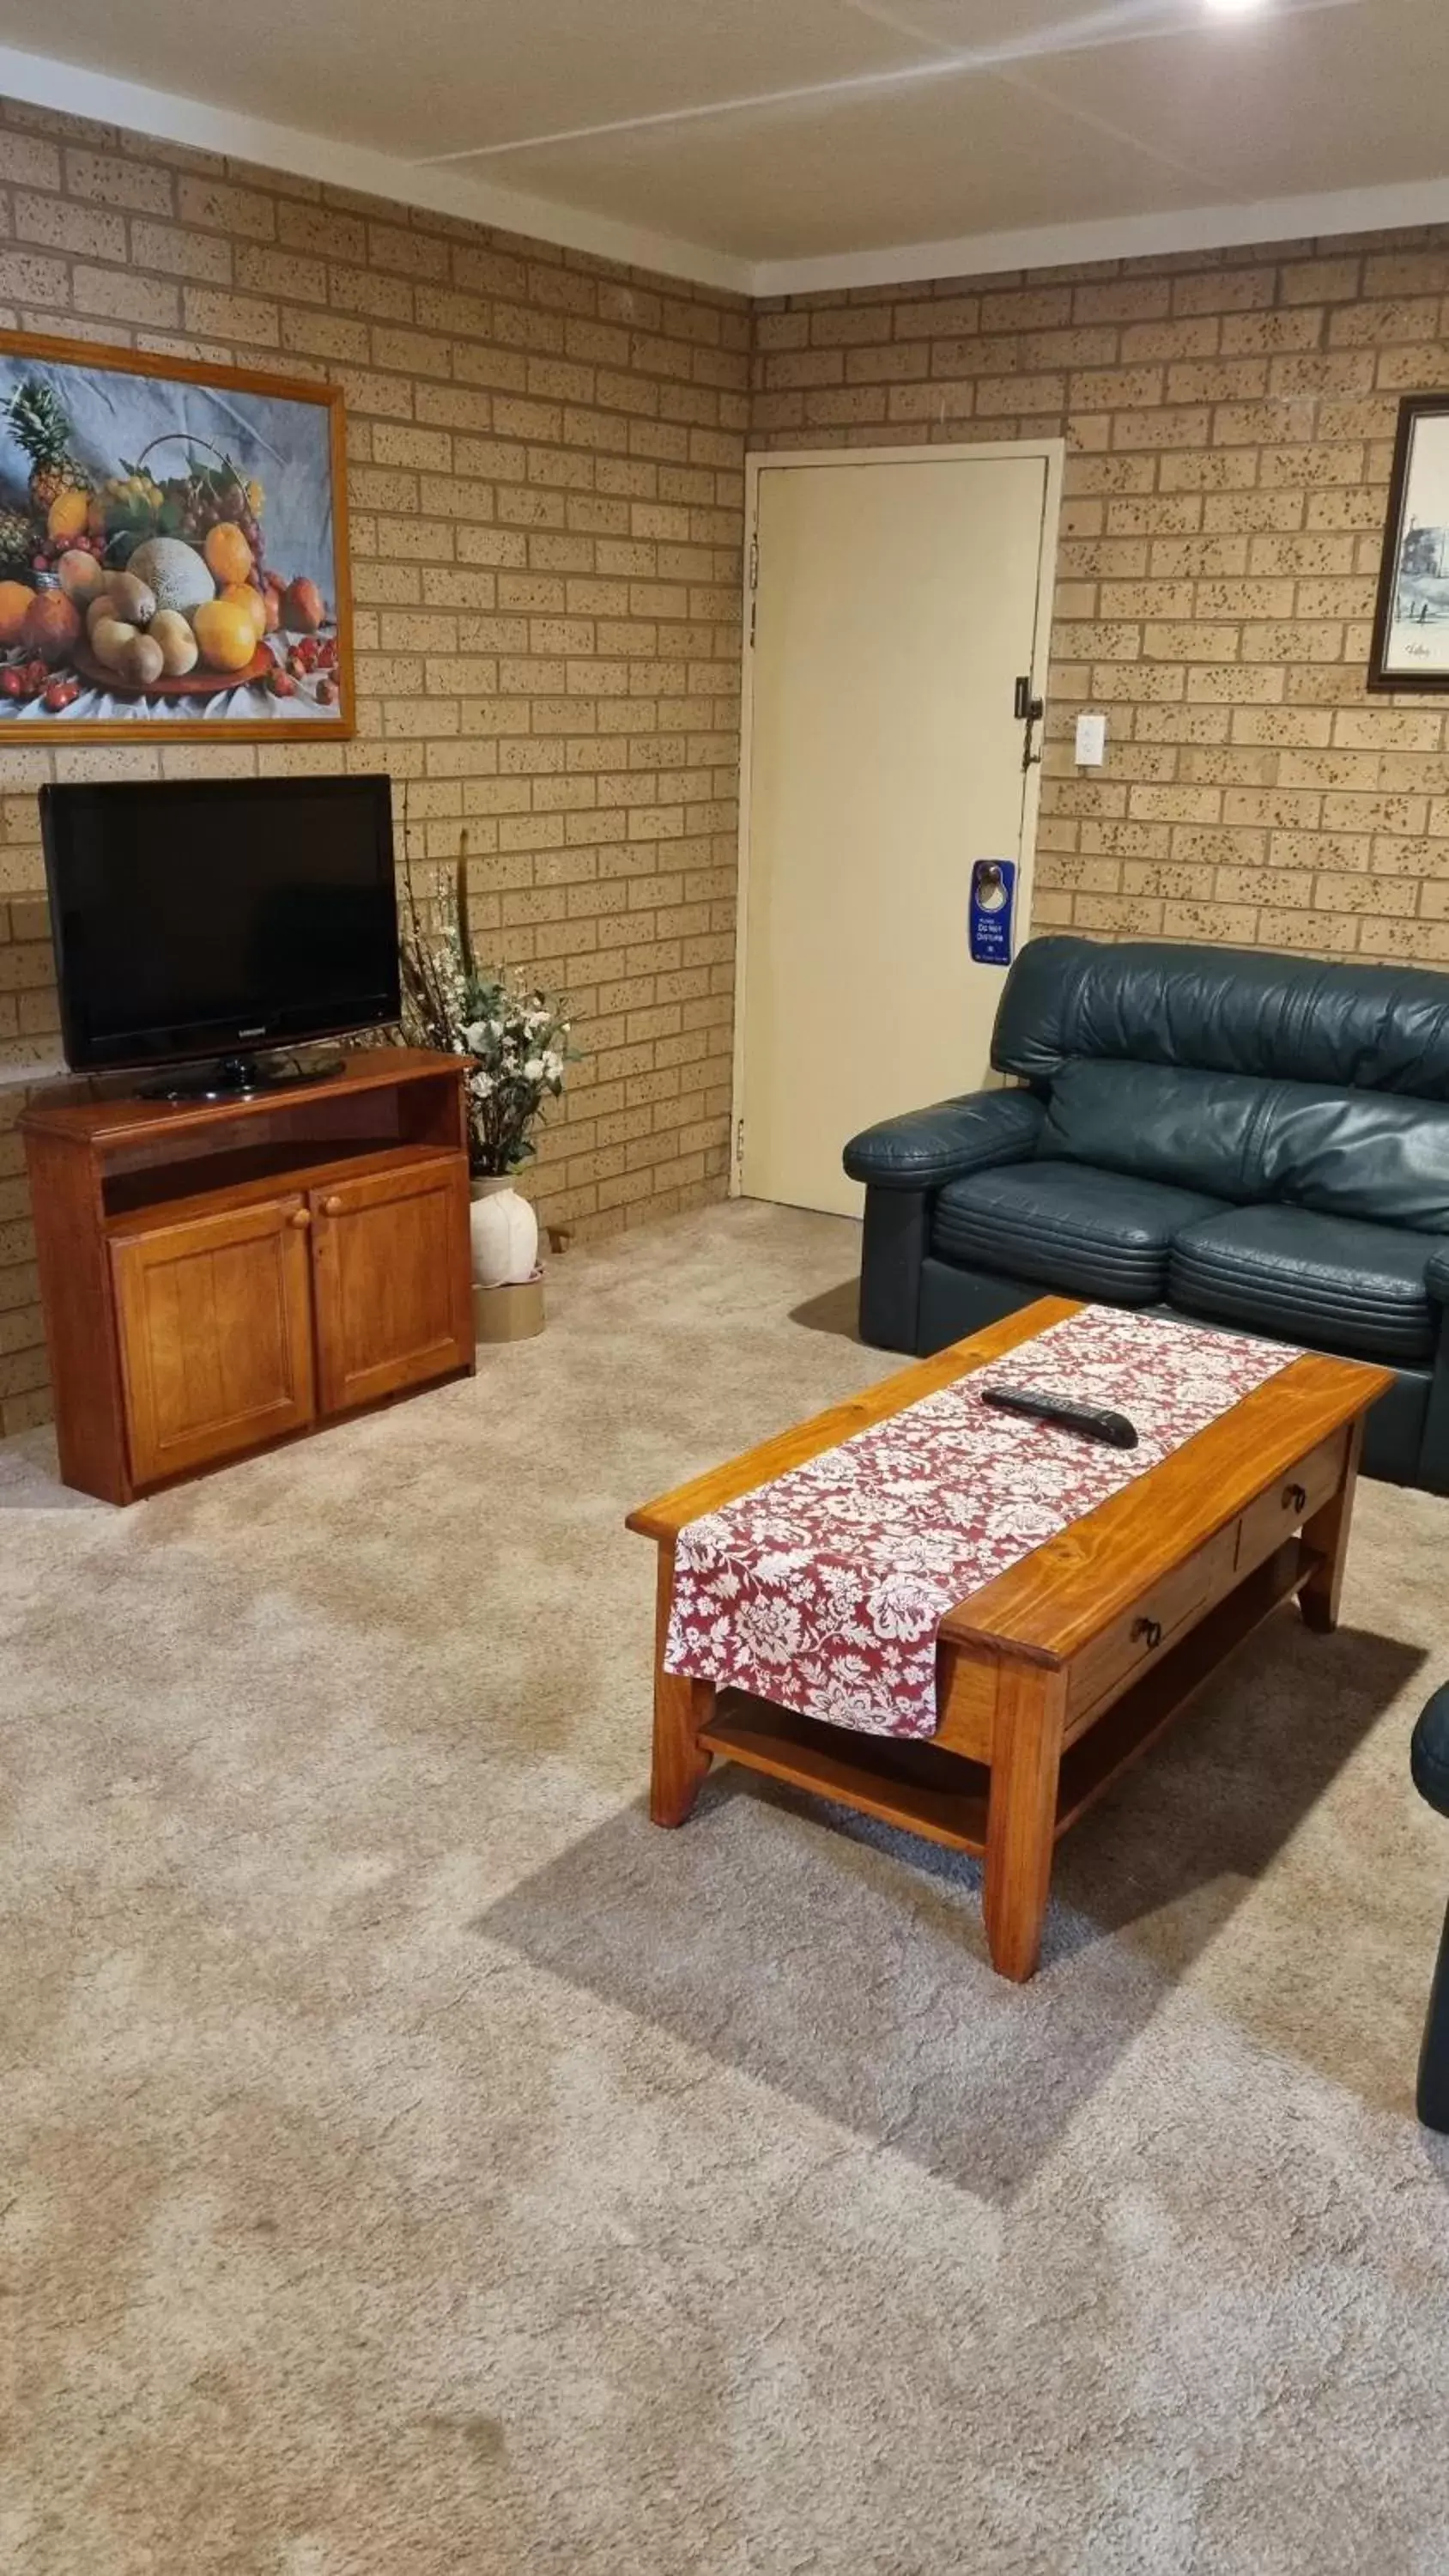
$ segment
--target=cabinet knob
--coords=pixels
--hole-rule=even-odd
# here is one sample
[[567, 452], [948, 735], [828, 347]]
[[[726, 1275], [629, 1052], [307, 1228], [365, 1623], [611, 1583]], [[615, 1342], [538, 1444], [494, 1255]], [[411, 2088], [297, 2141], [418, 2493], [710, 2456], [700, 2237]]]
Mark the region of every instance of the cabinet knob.
[[1154, 1651], [1161, 1641], [1162, 1633], [1161, 1623], [1150, 1617], [1142, 1615], [1133, 1622], [1131, 1633], [1132, 1641], [1144, 1641], [1149, 1651]]
[[300, 1206], [292, 1214], [289, 1221], [294, 1228], [303, 1229], [307, 1228], [311, 1222], [311, 1211], [305, 1206]]
[[1306, 1490], [1301, 1484], [1293, 1483], [1286, 1488], [1282, 1499], [1284, 1509], [1288, 1509], [1299, 1515], [1305, 1511], [1307, 1499]]
[[342, 1215], [344, 1208], [344, 1201], [339, 1195], [330, 1195], [324, 1200], [322, 1212], [327, 1216], [333, 1218]]

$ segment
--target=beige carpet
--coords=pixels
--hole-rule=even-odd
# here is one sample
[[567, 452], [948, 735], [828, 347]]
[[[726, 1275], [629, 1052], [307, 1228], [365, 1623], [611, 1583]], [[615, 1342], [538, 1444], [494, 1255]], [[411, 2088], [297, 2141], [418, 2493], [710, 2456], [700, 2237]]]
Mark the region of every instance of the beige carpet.
[[831, 1330], [857, 1239], [844, 1223], [745, 1206], [689, 1219], [559, 1265], [544, 1340], [487, 1357], [477, 1379], [119, 1515], [58, 1488], [43, 1435], [0, 1450], [0, 1586], [6, 1743], [0, 1946], [6, 2061], [0, 2081], [0, 2567], [29, 2576], [1039, 2576], [1439, 2575], [1449, 2561], [1449, 2155], [1411, 2117], [1417, 2034], [1449, 1870], [1449, 1829], [1415, 1800], [1406, 1773], [1411, 1716], [1449, 1666], [1449, 1505], [1373, 1487], [1362, 1496], [1344, 1632], [1314, 1640], [1288, 1614], [1063, 1849], [1043, 1975], [1016, 1991], [986, 1970], [974, 1866], [724, 1774], [678, 1836], [644, 1823], [652, 1552], [620, 1528], [625, 1507], [890, 1366]]

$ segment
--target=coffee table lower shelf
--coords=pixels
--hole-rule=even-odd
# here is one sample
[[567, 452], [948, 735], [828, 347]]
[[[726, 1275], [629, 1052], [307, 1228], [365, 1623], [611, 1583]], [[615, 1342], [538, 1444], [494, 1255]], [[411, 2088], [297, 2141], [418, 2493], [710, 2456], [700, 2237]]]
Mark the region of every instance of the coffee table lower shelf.
[[[702, 1750], [845, 1805], [954, 1849], [985, 1856], [991, 1768], [930, 1743], [863, 1734], [806, 1718], [740, 1692], [722, 1692], [697, 1740]], [[1307, 1580], [1323, 1559], [1303, 1538], [1293, 1538], [1248, 1576], [1098, 1718], [1061, 1756], [1054, 1833], [1059, 1838], [1166, 1728], [1178, 1712], [1215, 1676], [1226, 1659]]]

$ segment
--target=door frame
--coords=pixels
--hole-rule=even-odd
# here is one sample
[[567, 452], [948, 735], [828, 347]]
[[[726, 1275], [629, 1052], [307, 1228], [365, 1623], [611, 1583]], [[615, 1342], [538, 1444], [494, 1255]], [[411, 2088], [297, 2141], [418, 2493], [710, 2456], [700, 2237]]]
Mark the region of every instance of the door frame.
[[[753, 707], [751, 610], [758, 576], [759, 480], [761, 473], [806, 468], [1038, 458], [1045, 464], [1039, 577], [1033, 634], [1032, 678], [1036, 692], [1046, 698], [1046, 668], [1038, 672], [1038, 658], [1049, 659], [1066, 454], [1064, 437], [980, 442], [750, 450], [745, 459], [745, 480], [739, 800], [736, 889], [734, 1006], [728, 1197], [741, 1197], [745, 1014], [752, 768]], [[1018, 930], [1029, 921], [1033, 894], [1042, 762], [1038, 759], [1025, 774], [1016, 915]]]

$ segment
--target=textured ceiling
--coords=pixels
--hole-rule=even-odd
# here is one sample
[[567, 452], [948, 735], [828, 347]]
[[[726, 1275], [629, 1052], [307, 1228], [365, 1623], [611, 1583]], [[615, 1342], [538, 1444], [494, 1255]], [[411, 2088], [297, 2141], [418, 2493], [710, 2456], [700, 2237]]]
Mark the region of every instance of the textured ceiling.
[[112, 0], [48, 0], [44, 11], [0, 0], [0, 42], [245, 116], [390, 158], [428, 185], [515, 191], [576, 216], [636, 228], [743, 266], [838, 259], [905, 247], [1437, 181], [1449, 176], [1449, 0], [1271, 0], [1243, 15], [1196, 0], [824, 0], [418, 0], [251, 0], [244, 10], [172, 0], [118, 10]]

